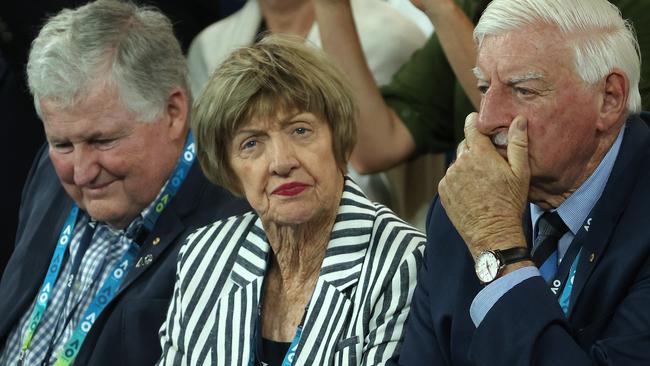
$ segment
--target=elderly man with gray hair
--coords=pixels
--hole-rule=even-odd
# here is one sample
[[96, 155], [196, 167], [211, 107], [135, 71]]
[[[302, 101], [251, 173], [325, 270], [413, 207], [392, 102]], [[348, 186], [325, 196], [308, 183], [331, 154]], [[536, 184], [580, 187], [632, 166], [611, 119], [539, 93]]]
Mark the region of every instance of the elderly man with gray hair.
[[29, 86], [48, 141], [37, 157], [24, 189], [15, 249], [0, 283], [0, 365], [152, 365], [161, 353], [157, 334], [172, 295], [177, 254], [183, 239], [190, 231], [219, 219], [244, 212], [248, 206], [219, 187], [210, 184], [194, 162], [195, 149], [188, 119], [191, 98], [188, 90], [186, 64], [169, 20], [156, 10], [123, 2], [99, 0], [74, 10], [64, 10], [46, 22], [32, 46], [27, 69]]
[[650, 365], [650, 193], [650, 130], [646, 121], [640, 118], [641, 99], [639, 94], [640, 56], [634, 32], [615, 6], [605, 0], [495, 0], [486, 9], [473, 33], [479, 53], [474, 71], [482, 97], [480, 111], [469, 115], [465, 124], [465, 140], [458, 146], [458, 157], [439, 185], [439, 197], [429, 212], [428, 244], [399, 361], [405, 365]]

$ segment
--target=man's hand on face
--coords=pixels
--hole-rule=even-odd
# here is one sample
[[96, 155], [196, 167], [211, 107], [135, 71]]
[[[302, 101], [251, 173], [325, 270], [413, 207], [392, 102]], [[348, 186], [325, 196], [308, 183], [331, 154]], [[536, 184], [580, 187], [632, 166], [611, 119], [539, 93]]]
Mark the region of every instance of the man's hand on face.
[[528, 154], [527, 121], [524, 117], [517, 116], [510, 125], [508, 133], [507, 160], [501, 156], [489, 137], [482, 134], [475, 128], [478, 114], [472, 113], [467, 117], [465, 125], [465, 139], [459, 144], [456, 161], [449, 167], [438, 188], [441, 201], [449, 218], [464, 240], [472, 255], [476, 258], [483, 250], [504, 249], [526, 245], [522, 227], [522, 217], [527, 199], [530, 177]]

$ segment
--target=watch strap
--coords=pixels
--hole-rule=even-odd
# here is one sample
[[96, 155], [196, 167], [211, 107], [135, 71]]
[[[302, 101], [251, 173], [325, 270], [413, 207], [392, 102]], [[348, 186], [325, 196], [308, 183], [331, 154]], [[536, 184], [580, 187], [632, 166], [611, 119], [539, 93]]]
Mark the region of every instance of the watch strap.
[[510, 264], [515, 263], [526, 260], [532, 260], [530, 253], [528, 248], [524, 247], [516, 247], [503, 250], [497, 250], [493, 251], [500, 257], [501, 264], [504, 266]]

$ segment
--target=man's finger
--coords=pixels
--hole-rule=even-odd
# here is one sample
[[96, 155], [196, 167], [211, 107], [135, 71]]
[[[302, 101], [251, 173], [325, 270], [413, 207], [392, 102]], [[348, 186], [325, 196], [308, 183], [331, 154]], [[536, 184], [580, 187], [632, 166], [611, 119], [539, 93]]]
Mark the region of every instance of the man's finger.
[[468, 150], [466, 143], [466, 140], [463, 140], [458, 144], [456, 152], [456, 156], [459, 157], [465, 152]]
[[522, 116], [516, 116], [510, 126], [508, 132], [508, 140], [507, 151], [508, 161], [514, 173], [519, 177], [523, 177], [529, 175], [528, 141], [527, 126], [527, 119]]

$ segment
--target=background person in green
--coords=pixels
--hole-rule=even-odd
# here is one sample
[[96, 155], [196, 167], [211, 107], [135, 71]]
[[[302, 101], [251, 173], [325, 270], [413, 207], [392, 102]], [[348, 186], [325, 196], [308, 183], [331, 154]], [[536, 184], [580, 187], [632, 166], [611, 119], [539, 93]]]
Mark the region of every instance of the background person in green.
[[[462, 138], [465, 116], [479, 108], [480, 96], [472, 70], [475, 64], [476, 52], [472, 38], [473, 26], [491, 0], [413, 0], [414, 4], [425, 12], [434, 25], [435, 31], [429, 40], [394, 76], [390, 84], [377, 88], [363, 58], [351, 15], [349, 0], [316, 0], [320, 16], [319, 23], [323, 47], [348, 77], [359, 101], [361, 112], [358, 141], [350, 160], [359, 173], [370, 173], [388, 169], [420, 154], [445, 152], [455, 147]], [[626, 0], [610, 1], [621, 10], [623, 17], [632, 23], [636, 31], [643, 60], [650, 50], [650, 1]], [[644, 109], [650, 109], [650, 64], [642, 63], [640, 90]]]

